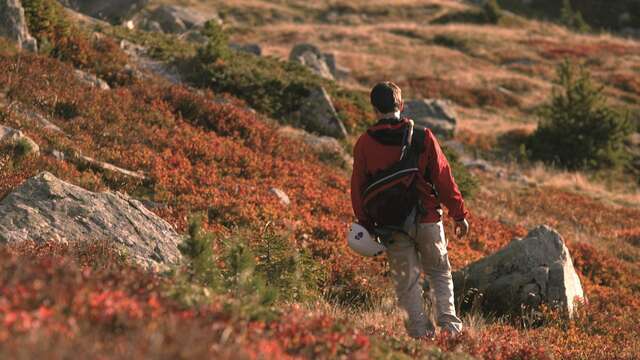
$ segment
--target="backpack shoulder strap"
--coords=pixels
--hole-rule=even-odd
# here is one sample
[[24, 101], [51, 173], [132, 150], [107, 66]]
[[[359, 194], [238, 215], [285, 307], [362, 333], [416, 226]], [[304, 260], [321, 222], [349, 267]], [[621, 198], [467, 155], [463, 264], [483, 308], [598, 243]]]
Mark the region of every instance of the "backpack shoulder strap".
[[415, 125], [414, 128], [412, 140], [412, 148], [415, 154], [419, 155], [423, 153], [425, 149], [424, 142], [425, 144], [426, 136], [425, 127], [417, 125]]

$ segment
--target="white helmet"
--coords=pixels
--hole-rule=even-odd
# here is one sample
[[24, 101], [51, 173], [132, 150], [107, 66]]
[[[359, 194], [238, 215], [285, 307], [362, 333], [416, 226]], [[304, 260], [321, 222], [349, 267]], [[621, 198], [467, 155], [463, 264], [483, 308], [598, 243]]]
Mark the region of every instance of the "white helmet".
[[353, 223], [350, 228], [348, 235], [348, 243], [351, 249], [362, 256], [371, 257], [376, 256], [384, 252], [386, 248], [372, 236], [366, 228], [359, 224]]

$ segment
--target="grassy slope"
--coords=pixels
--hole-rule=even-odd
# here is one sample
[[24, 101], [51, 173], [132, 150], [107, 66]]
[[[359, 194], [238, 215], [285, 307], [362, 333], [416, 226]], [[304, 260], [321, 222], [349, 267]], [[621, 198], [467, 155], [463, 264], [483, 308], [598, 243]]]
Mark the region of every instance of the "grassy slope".
[[[274, 126], [247, 112], [239, 102], [223, 105], [211, 104], [214, 94], [198, 94], [187, 88], [165, 84], [160, 79], [122, 80], [112, 92], [95, 91], [69, 80], [70, 66], [38, 56], [18, 57], [5, 50], [0, 61], [0, 81], [5, 97], [52, 116], [53, 121], [73, 136], [69, 139], [45, 132], [2, 105], [3, 123], [20, 127], [42, 144], [77, 150], [124, 167], [147, 172], [152, 180], [140, 185], [49, 158], [14, 160], [4, 148], [0, 171], [0, 191], [4, 193], [32, 174], [45, 168], [66, 179], [92, 189], [112, 188], [169, 204], [160, 214], [183, 230], [187, 214], [197, 210], [209, 214], [207, 227], [219, 236], [229, 235], [237, 225], [257, 231], [271, 219], [292, 243], [309, 248], [316, 260], [324, 265], [330, 280], [321, 286], [325, 293], [347, 290], [373, 298], [374, 308], [355, 310], [336, 305], [326, 295], [301, 304], [286, 305], [276, 321], [251, 321], [221, 305], [233, 300], [214, 297], [213, 305], [186, 309], [166, 294], [173, 280], [150, 278], [124, 265], [99, 265], [110, 250], [90, 250], [88, 260], [77, 262], [87, 250], [30, 247], [3, 249], [0, 285], [0, 341], [7, 354], [21, 348], [23, 358], [56, 346], [61, 357], [79, 348], [88, 352], [123, 358], [135, 349], [137, 356], [166, 354], [199, 356], [205, 353], [227, 357], [245, 351], [248, 358], [256, 354], [333, 357], [339, 354], [385, 356], [401, 354], [439, 358], [439, 350], [458, 357], [463, 352], [486, 358], [543, 357], [635, 358], [640, 352], [634, 330], [638, 321], [639, 210], [613, 205], [551, 186], [532, 188], [484, 174], [483, 184], [494, 184], [470, 202], [474, 232], [467, 240], [451, 242], [451, 259], [456, 269], [495, 250], [539, 222], [558, 226], [567, 240], [591, 301], [568, 326], [547, 315], [547, 326], [534, 329], [475, 316], [465, 318], [472, 327], [470, 335], [454, 342], [443, 337], [428, 345], [407, 339], [392, 301], [382, 261], [363, 261], [349, 254], [341, 239], [350, 214], [347, 191], [347, 173], [320, 163], [315, 156], [295, 154], [285, 149], [305, 146], [274, 136]], [[270, 53], [285, 55], [291, 41], [313, 39], [337, 51], [339, 61], [352, 67], [359, 82], [350, 85], [361, 88], [383, 71], [416, 84], [408, 92], [418, 92], [425, 79], [434, 75], [429, 69], [440, 65], [459, 89], [474, 89], [483, 84], [493, 84], [499, 76], [513, 77], [539, 85], [517, 99], [536, 105], [547, 93], [554, 60], [539, 54], [543, 45], [532, 48], [526, 30], [460, 25], [428, 27], [407, 20], [403, 11], [382, 14], [392, 24], [366, 24], [356, 27], [324, 24], [320, 33], [311, 26], [287, 23], [260, 27], [260, 31], [237, 30], [236, 38], [264, 40]], [[506, 53], [533, 57], [542, 64], [529, 78], [492, 60], [478, 61], [479, 68], [468, 68], [478, 57], [421, 42], [419, 33], [431, 37], [434, 32], [493, 37]], [[492, 135], [489, 130], [531, 126], [531, 116], [524, 109], [492, 103], [482, 108], [468, 102], [457, 106], [469, 139]], [[553, 32], [582, 45], [618, 46], [626, 53], [636, 49], [636, 44], [607, 37], [578, 37], [553, 27], [533, 35], [558, 44]], [[271, 3], [247, 0], [236, 6], [267, 7], [294, 14], [306, 13], [305, 2]], [[405, 55], [415, 50], [426, 57], [405, 67], [395, 58], [385, 54], [391, 41], [394, 51]], [[290, 209], [283, 208], [268, 192], [270, 185], [284, 188], [294, 201]], [[603, 61], [617, 62], [629, 71], [637, 71], [636, 56], [614, 57], [598, 52]], [[56, 115], [57, 103], [75, 104], [81, 116], [67, 119]], [[596, 64], [591, 69], [607, 75], [607, 68]], [[56, 284], [44, 292], [36, 284]], [[50, 341], [50, 332], [67, 335]], [[184, 116], [186, 109], [195, 109], [196, 116]], [[378, 2], [367, 2], [375, 15]], [[494, 46], [484, 45], [478, 51], [496, 50]], [[535, 29], [539, 24], [526, 22], [527, 29]], [[442, 7], [460, 7], [440, 0]], [[118, 346], [97, 340], [111, 338]], [[146, 346], [132, 346], [137, 340]]]

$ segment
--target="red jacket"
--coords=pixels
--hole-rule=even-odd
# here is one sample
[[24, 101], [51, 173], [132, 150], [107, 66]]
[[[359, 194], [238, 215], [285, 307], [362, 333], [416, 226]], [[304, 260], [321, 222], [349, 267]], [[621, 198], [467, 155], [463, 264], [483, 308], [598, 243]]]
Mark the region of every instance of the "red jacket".
[[[426, 212], [420, 221], [422, 223], [433, 223], [441, 220], [441, 202], [447, 207], [450, 216], [457, 221], [464, 219], [468, 214], [465, 208], [462, 196], [454, 179], [448, 162], [436, 138], [430, 130], [426, 129], [426, 134], [424, 146], [425, 150], [419, 158], [419, 167], [422, 174], [428, 174], [430, 180], [421, 176], [418, 183], [418, 188], [423, 206]], [[401, 149], [400, 145], [385, 145], [379, 142], [370, 135], [369, 131], [400, 131], [404, 122], [396, 122], [382, 121], [372, 127], [359, 138], [354, 148], [354, 162], [351, 183], [351, 195], [353, 210], [360, 223], [369, 224], [370, 222], [363, 210], [362, 193], [370, 177], [379, 171], [387, 168], [399, 160]], [[433, 193], [431, 184], [433, 184], [438, 194], [437, 198]]]

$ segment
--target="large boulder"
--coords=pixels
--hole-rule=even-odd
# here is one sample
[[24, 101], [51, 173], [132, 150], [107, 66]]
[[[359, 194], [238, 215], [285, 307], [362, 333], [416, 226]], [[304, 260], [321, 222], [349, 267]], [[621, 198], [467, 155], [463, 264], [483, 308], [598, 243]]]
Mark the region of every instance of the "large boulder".
[[0, 243], [11, 243], [29, 240], [38, 242], [55, 241], [66, 242], [99, 240], [108, 240], [127, 250], [134, 260], [145, 268], [161, 270], [178, 261], [180, 257], [178, 246], [181, 239], [171, 225], [144, 207], [140, 202], [120, 193], [95, 193], [65, 182], [48, 173], [44, 172], [28, 180], [0, 201]]
[[0, 36], [6, 37], [13, 41], [15, 41], [20, 48], [26, 49], [32, 51], [37, 51], [37, 40], [31, 36], [29, 32], [25, 16], [24, 10], [21, 4], [20, 0], [0, 0]]
[[443, 139], [449, 139], [453, 138], [455, 131], [457, 122], [456, 118], [456, 114], [449, 103], [443, 100], [425, 99], [419, 100], [406, 100], [402, 116], [413, 119], [417, 125], [423, 126], [432, 130], [435, 135]]
[[107, 1], [103, 0], [59, 0], [62, 4], [81, 13], [85, 14], [92, 17], [116, 23], [119, 23], [132, 16], [146, 6], [149, 2], [149, 0], [111, 0]]
[[345, 127], [339, 117], [330, 97], [324, 88], [320, 87], [313, 87], [310, 91], [308, 96], [303, 100], [300, 108], [293, 116], [299, 122], [304, 125], [307, 130], [331, 137], [340, 138], [344, 138], [348, 135]]
[[461, 300], [463, 310], [478, 307], [486, 312], [499, 315], [520, 313], [523, 307], [535, 308], [544, 303], [563, 310], [571, 316], [577, 300], [583, 299], [584, 295], [580, 280], [574, 268], [570, 254], [560, 234], [550, 227], [543, 225], [534, 229], [523, 239], [516, 238], [501, 250], [464, 268], [453, 275], [457, 298]]

